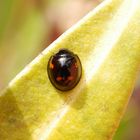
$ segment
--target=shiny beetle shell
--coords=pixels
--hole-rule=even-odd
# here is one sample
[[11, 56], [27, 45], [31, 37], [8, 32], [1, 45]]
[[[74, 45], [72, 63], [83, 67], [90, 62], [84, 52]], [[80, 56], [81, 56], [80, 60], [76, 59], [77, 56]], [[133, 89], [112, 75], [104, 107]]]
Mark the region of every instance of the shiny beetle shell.
[[78, 56], [72, 52], [66, 49], [62, 49], [57, 53], [55, 55], [51, 56], [50, 60], [49, 60], [47, 69], [48, 71], [48, 75], [51, 82], [54, 86], [56, 88], [62, 91], [67, 91], [72, 89], [77, 85], [80, 80], [82, 73], [82, 68], [80, 60]]

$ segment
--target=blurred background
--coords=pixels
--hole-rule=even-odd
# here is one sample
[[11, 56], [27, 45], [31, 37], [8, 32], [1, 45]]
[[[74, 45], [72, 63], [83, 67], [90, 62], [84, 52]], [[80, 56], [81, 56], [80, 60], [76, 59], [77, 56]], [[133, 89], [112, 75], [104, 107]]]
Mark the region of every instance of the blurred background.
[[[33, 59], [53, 41], [85, 15], [104, 0], [0, 0], [0, 92], [4, 89], [11, 79], [15, 77], [15, 75], [19, 72]], [[113, 140], [140, 140], [140, 82], [138, 82], [135, 88], [128, 107], [126, 112], [121, 122], [120, 126], [115, 135]]]

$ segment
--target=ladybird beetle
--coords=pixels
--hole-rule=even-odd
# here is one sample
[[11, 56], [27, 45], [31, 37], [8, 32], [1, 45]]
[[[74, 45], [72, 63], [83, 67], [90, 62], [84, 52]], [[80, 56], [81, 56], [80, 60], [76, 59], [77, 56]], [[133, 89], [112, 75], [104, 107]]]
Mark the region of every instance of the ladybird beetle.
[[62, 91], [67, 91], [73, 89], [78, 83], [81, 77], [82, 73], [82, 68], [80, 60], [78, 56], [72, 52], [66, 49], [60, 49], [59, 52], [54, 55], [50, 57], [48, 64], [47, 71], [48, 69], [48, 75], [51, 82], [54, 86], [56, 88]]

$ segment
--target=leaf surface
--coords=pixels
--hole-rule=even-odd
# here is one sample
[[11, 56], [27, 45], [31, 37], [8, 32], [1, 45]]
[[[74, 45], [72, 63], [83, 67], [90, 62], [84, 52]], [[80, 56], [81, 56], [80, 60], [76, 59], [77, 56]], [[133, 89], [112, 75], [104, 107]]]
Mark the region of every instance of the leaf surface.
[[[15, 78], [9, 85], [7, 89], [1, 94], [0, 99], [0, 139], [8, 139], [13, 140], [17, 139], [28, 140], [74, 140], [111, 140], [114, 133], [117, 128], [125, 109], [133, 89], [138, 71], [140, 66], [140, 10], [140, 0], [107, 0], [101, 4], [101, 5], [91, 12], [77, 24], [65, 33], [45, 50], [19, 74]], [[65, 93], [57, 90], [54, 87], [50, 82], [47, 73], [47, 65], [49, 58], [61, 48], [66, 48], [77, 54], [81, 60], [83, 72], [82, 77], [78, 85], [72, 90]]]

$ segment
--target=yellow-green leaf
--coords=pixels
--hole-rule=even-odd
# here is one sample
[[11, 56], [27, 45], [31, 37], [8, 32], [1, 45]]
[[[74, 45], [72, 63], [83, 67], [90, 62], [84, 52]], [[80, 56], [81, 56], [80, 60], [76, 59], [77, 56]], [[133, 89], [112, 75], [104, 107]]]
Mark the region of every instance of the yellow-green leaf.
[[[111, 139], [117, 127], [125, 109], [131, 94], [136, 78], [137, 73], [140, 65], [140, 15], [140, 0], [107, 0], [98, 7], [93, 11], [92, 11], [76, 25], [66, 32], [43, 52], [16, 77], [9, 85], [5, 92], [2, 93], [0, 97], [0, 139], [5, 140], [15, 140], [19, 139], [24, 140], [102, 140], [107, 140]], [[57, 90], [54, 87], [50, 82], [47, 73], [47, 64], [50, 56], [57, 52], [60, 48], [66, 48], [77, 54], [81, 60], [83, 72], [82, 78], [78, 85], [72, 90], [65, 93]]]

